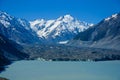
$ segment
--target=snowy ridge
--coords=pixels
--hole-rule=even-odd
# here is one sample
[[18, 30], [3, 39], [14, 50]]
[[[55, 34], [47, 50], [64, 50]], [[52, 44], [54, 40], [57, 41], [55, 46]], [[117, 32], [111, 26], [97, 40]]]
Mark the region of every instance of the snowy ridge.
[[74, 36], [78, 33], [85, 30], [86, 29], [93, 25], [94, 24], [89, 24], [85, 22], [82, 22], [78, 20], [73, 18], [71, 15], [64, 15], [66, 16], [62, 16], [57, 19], [53, 20], [50, 20], [38, 19], [34, 21], [30, 21], [31, 27], [35, 32], [36, 30], [36, 32], [38, 36], [38, 37], [43, 38], [45, 38], [47, 40], [64, 41], [74, 38], [72, 37]]
[[14, 18], [12, 17], [6, 13], [5, 12], [1, 12], [0, 10], [0, 23], [3, 24], [7, 29], [10, 25], [10, 22], [8, 22]]
[[105, 18], [105, 21], [108, 21], [112, 18], [117, 18], [117, 15], [119, 14], [113, 14], [111, 17]]

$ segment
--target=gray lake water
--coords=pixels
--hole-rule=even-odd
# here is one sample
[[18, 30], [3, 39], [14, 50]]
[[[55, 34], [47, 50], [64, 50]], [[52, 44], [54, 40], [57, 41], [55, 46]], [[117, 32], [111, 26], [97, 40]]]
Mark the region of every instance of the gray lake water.
[[46, 62], [38, 61], [17, 61], [7, 67], [6, 71], [5, 71], [0, 74], [0, 76], [5, 77], [11, 80], [120, 80], [120, 61], [109, 61], [93, 62], [52, 62], [44, 61]]

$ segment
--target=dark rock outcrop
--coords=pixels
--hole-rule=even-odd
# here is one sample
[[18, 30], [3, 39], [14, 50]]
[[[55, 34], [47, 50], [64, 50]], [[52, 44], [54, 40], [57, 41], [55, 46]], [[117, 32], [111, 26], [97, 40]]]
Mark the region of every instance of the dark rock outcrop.
[[11, 62], [12, 61], [26, 59], [30, 57], [26, 54], [24, 53], [23, 53], [16, 48], [15, 46], [19, 46], [19, 45], [12, 41], [8, 39], [2, 35], [0, 33], [0, 71], [4, 70], [4, 66], [9, 65]]

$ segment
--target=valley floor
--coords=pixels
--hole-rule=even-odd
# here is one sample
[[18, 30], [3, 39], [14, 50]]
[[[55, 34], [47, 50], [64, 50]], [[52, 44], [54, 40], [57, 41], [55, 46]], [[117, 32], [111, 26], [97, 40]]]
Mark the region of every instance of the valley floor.
[[28, 45], [30, 46], [25, 46], [23, 52], [24, 52], [30, 55], [30, 58], [28, 58], [33, 60], [36, 59], [42, 59], [54, 61], [90, 61], [88, 60], [95, 61], [100, 61], [115, 60], [120, 60], [120, 51], [118, 50], [103, 49], [95, 48], [76, 47], [61, 45], [36, 45], [32, 46], [34, 45]]

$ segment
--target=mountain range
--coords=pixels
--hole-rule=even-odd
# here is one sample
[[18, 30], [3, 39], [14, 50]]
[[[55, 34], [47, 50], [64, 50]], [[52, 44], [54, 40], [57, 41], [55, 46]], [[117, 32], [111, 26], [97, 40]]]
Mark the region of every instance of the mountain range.
[[76, 35], [80, 32], [85, 30], [91, 26], [92, 25], [94, 24], [85, 23], [87, 22], [82, 22], [78, 20], [73, 18], [72, 16], [68, 15], [62, 16], [57, 19], [53, 20], [35, 19], [37, 20], [32, 21], [28, 21], [24, 19], [21, 19], [13, 17], [8, 14], [4, 12], [0, 12], [0, 33], [3, 34], [3, 35], [11, 40], [12, 40], [18, 43], [18, 44], [22, 44], [26, 43], [30, 44], [34, 43], [33, 44], [38, 42], [39, 43], [59, 43], [57, 44], [61, 43], [66, 42], [72, 39]]
[[85, 61], [89, 59], [92, 60], [96, 61], [101, 60], [120, 60], [120, 13], [116, 14], [104, 19], [100, 22], [97, 24], [93, 24], [82, 21], [80, 21], [70, 15], [65, 15], [53, 20], [37, 19], [33, 21], [29, 21], [11, 16], [5, 12], [0, 11], [0, 67], [2, 66], [10, 63], [10, 61], [17, 60], [29, 59], [33, 59], [42, 58], [46, 60], [51, 60], [55, 61], [58, 60], [65, 61], [63, 60], [69, 61], [67, 60], [76, 61], [83, 60]]
[[51, 20], [38, 19], [34, 21], [30, 21], [31, 27], [31, 29], [35, 31], [37, 33], [38, 37], [42, 38], [43, 39], [48, 43], [48, 42], [57, 43], [64, 43], [70, 40], [76, 35], [80, 32], [84, 31], [85, 30], [94, 24], [85, 23], [87, 22], [82, 22], [74, 18], [70, 15], [64, 15], [66, 16], [62, 16], [57, 19]]

